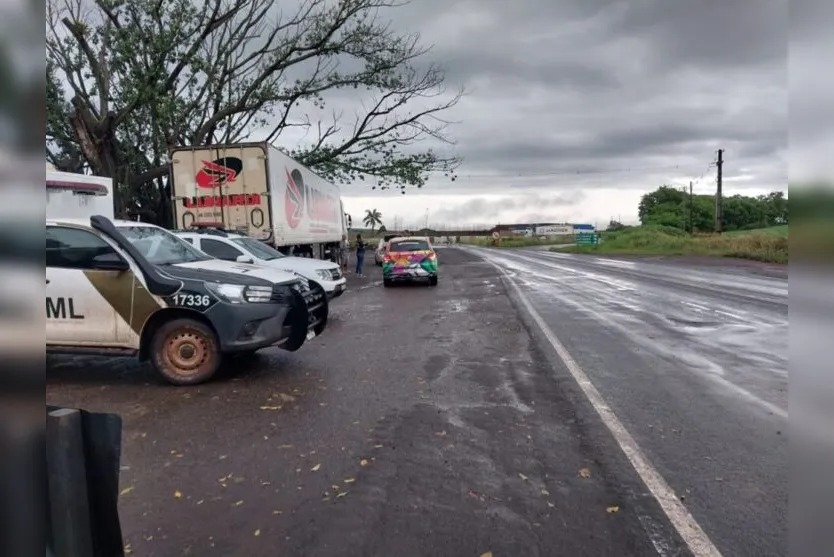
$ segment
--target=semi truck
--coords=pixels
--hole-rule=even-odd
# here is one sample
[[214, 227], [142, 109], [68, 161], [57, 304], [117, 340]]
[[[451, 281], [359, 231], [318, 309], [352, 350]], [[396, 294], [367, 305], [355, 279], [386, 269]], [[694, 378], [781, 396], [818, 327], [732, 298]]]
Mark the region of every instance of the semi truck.
[[341, 237], [347, 233], [349, 216], [345, 214], [338, 187], [317, 175], [268, 142], [173, 147], [170, 151], [173, 213], [176, 229], [215, 228], [237, 232], [263, 241], [288, 255], [299, 255], [337, 261]]

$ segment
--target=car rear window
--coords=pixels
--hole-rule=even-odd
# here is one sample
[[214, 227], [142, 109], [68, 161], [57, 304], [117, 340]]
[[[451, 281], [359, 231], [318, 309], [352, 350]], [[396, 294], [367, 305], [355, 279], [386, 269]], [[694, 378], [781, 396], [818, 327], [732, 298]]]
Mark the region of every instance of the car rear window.
[[395, 252], [426, 251], [431, 249], [427, 241], [423, 240], [405, 240], [407, 241], [391, 242], [389, 250]]

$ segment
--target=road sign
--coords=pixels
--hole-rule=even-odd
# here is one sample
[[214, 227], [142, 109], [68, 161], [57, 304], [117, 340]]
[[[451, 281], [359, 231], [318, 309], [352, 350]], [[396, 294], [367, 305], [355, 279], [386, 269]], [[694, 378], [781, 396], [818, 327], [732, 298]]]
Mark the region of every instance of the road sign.
[[592, 224], [572, 224], [573, 231], [571, 232], [575, 235], [585, 233], [595, 233], [595, 226]]
[[592, 232], [590, 233], [584, 232], [575, 235], [575, 243], [579, 245], [594, 245], [599, 243], [599, 237], [596, 233]]

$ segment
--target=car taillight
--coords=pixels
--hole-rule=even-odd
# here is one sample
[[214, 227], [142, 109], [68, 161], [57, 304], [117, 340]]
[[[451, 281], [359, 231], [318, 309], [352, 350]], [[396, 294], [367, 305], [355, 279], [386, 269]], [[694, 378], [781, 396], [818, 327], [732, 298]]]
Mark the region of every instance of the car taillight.
[[392, 261], [392, 259], [389, 254], [385, 254], [383, 258], [383, 262], [387, 263]]

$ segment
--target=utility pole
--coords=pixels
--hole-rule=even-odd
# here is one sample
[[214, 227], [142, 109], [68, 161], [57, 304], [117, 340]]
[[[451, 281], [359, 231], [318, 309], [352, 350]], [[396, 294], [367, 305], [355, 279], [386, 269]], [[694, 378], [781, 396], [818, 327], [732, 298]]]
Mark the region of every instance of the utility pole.
[[719, 234], [723, 233], [723, 208], [722, 177], [723, 155], [724, 149], [719, 149], [716, 163], [717, 169], [717, 187], [715, 203], [715, 232]]
[[693, 183], [690, 179], [689, 186], [689, 231], [691, 235], [694, 234], [693, 213]]

